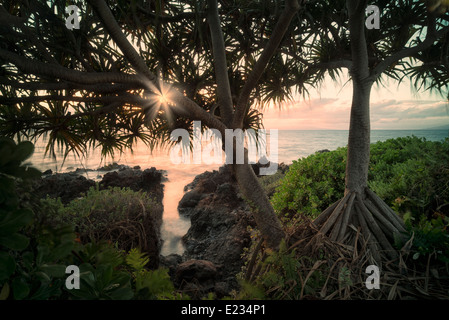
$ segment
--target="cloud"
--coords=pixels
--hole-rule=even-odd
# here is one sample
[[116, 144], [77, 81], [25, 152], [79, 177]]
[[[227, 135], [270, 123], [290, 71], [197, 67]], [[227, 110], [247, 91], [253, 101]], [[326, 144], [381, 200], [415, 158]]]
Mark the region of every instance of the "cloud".
[[[348, 130], [351, 102], [348, 98], [316, 98], [289, 103], [280, 109], [272, 108], [264, 112], [264, 124], [267, 129], [280, 129], [313, 130], [325, 129], [330, 130]], [[371, 113], [371, 128], [375, 130], [410, 129], [423, 129], [435, 127], [449, 123], [449, 105], [446, 101], [438, 100], [419, 100], [405, 99], [401, 100], [393, 99], [380, 99], [371, 103], [370, 107]]]
[[372, 129], [423, 129], [435, 127], [449, 123], [449, 107], [448, 103], [444, 101], [428, 100], [384, 100], [372, 104], [371, 109]]
[[[432, 94], [427, 91], [419, 92], [413, 91], [409, 81], [400, 82], [399, 86], [395, 80], [388, 80], [381, 86], [373, 86], [371, 93], [371, 103], [370, 107], [371, 125], [372, 130], [413, 129], [423, 129], [447, 125], [449, 121], [449, 102], [437, 94]], [[299, 130], [322, 129], [348, 130], [349, 126], [350, 109], [352, 100], [352, 85], [348, 77], [342, 77], [338, 83], [328, 79], [320, 86], [310, 91], [310, 99], [301, 99], [285, 104], [281, 110], [272, 108], [264, 112], [264, 124], [267, 129], [294, 129]]]
[[312, 99], [293, 103], [279, 109], [272, 108], [264, 112], [264, 124], [267, 129], [293, 129], [302, 130], [325, 129], [339, 129], [348, 127], [349, 117], [350, 103], [336, 98], [325, 98], [321, 99]]

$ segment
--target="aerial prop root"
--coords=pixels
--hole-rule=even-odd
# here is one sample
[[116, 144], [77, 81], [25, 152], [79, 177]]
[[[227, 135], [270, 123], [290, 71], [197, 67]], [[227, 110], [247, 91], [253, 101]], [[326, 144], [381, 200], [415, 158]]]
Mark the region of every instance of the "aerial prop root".
[[[313, 221], [313, 225], [319, 230], [318, 234], [327, 235], [332, 241], [344, 244], [352, 245], [356, 248], [358, 236], [355, 236], [355, 230], [360, 230], [361, 234], [367, 243], [374, 261], [382, 262], [382, 254], [391, 259], [397, 259], [399, 256], [398, 251], [394, 249], [392, 244], [395, 240], [395, 236], [402, 235], [406, 233], [403, 221], [397, 215], [387, 204], [372, 191], [367, 188], [363, 194], [356, 192], [349, 192], [341, 199], [337, 201], [325, 210]], [[309, 244], [314, 243], [310, 240]]]

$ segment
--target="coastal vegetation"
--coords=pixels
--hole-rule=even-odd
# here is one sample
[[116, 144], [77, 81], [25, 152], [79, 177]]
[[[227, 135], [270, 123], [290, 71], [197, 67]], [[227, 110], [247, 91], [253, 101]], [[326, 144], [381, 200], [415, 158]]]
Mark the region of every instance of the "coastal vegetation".
[[[124, 189], [111, 189], [103, 191], [92, 189], [84, 197], [74, 200], [66, 206], [62, 205], [59, 199], [41, 199], [32, 195], [32, 181], [41, 176], [40, 172], [22, 162], [31, 156], [34, 149], [33, 144], [29, 142], [15, 143], [12, 139], [2, 138], [0, 144], [3, 156], [0, 165], [1, 206], [0, 211], [0, 279], [2, 286], [0, 293], [0, 299], [32, 300], [63, 299], [139, 299], [172, 298], [181, 297], [175, 290], [166, 269], [149, 270], [150, 263], [146, 253], [142, 252], [148, 246], [139, 238], [149, 236], [148, 221], [144, 216], [160, 216], [161, 210], [149, 199], [140, 193]], [[65, 282], [67, 277], [66, 268], [70, 265], [80, 266], [80, 290], [68, 290]], [[139, 226], [146, 228], [144, 231], [136, 230]]]
[[[271, 200], [288, 236], [277, 252], [260, 248], [260, 234], [255, 233], [250, 246], [244, 254], [244, 266], [239, 276], [241, 287], [226, 298], [235, 299], [319, 299], [396, 298], [413, 297], [442, 298], [448, 291], [449, 237], [449, 140], [434, 142], [407, 136], [373, 144], [370, 174], [372, 186], [404, 221], [407, 228], [405, 241], [397, 238], [395, 244], [401, 252], [402, 263], [387, 263], [382, 271], [383, 290], [370, 291], [363, 288], [366, 275], [362, 269], [369, 262], [365, 247], [351, 248], [324, 239], [319, 250], [306, 250], [298, 244], [308, 238], [313, 227], [312, 219], [345, 191], [337, 188], [344, 177], [345, 148], [314, 154], [296, 161], [283, 173], [260, 177], [262, 185], [272, 191]], [[154, 266], [150, 261], [143, 238], [149, 235], [148, 222], [144, 229], [145, 214], [159, 216], [162, 209], [143, 193], [124, 188], [90, 189], [86, 194], [64, 205], [57, 199], [33, 197], [31, 181], [39, 178], [40, 172], [22, 164], [33, 152], [32, 144], [27, 142], [17, 144], [8, 139], [2, 139], [1, 148], [5, 157], [1, 167], [1, 185], [3, 197], [0, 221], [1, 261], [1, 299], [190, 299], [189, 294], [175, 286], [167, 268]], [[67, 276], [65, 269], [69, 265], [80, 265], [82, 290], [67, 290], [65, 283]], [[321, 192], [329, 192], [329, 197], [317, 197]]]
[[99, 191], [98, 186], [90, 188], [87, 193], [81, 197], [73, 200], [64, 206], [59, 199], [44, 199], [42, 204], [52, 211], [51, 217], [47, 216], [48, 221], [51, 221], [57, 225], [72, 225], [81, 243], [108, 241], [112, 243], [118, 248], [127, 252], [135, 247], [154, 257], [158, 257], [160, 250], [159, 235], [162, 222], [162, 206], [141, 191], [135, 192], [128, 188], [113, 187]]
[[[263, 251], [258, 245], [259, 238], [254, 239], [252, 248], [248, 251], [246, 268], [240, 276], [244, 283], [240, 298], [300, 299], [375, 299], [444, 298], [448, 291], [449, 235], [449, 204], [449, 139], [439, 142], [433, 142], [413, 137], [402, 137], [372, 144], [369, 175], [370, 187], [392, 208], [397, 216], [404, 220], [406, 228], [404, 233], [391, 239], [400, 254], [399, 260], [385, 261], [382, 268], [381, 290], [366, 291], [365, 282], [366, 278], [365, 267], [371, 263], [366, 242], [359, 246], [342, 245], [320, 235], [312, 220], [344, 193], [343, 185], [345, 168], [346, 147], [329, 152], [319, 153], [294, 161], [285, 175], [280, 175], [275, 191], [271, 197], [274, 208], [281, 218], [288, 237], [278, 252]], [[307, 247], [303, 245], [317, 235], [321, 237], [319, 245]], [[268, 188], [274, 182], [269, 180]]]
[[[429, 141], [415, 137], [403, 137], [371, 144], [369, 179], [369, 187], [402, 217], [410, 214], [410, 219], [418, 221], [422, 215], [428, 218], [438, 212], [444, 215], [449, 214], [446, 202], [449, 197], [448, 181], [449, 177], [447, 169], [449, 162], [448, 141], [437, 142]], [[287, 174], [279, 181], [279, 185], [271, 199], [277, 213], [289, 220], [290, 215], [294, 215], [299, 212], [313, 219], [326, 208], [343, 196], [344, 190], [343, 182], [346, 159], [346, 146], [330, 152], [317, 153], [293, 162]]]
[[[267, 179], [258, 178], [246, 156], [244, 164], [231, 163], [229, 175], [239, 190], [238, 200], [245, 199], [254, 222], [255, 245], [249, 250], [241, 297], [300, 298], [310, 297], [331, 298], [365, 297], [353, 294], [352, 285], [361, 283], [362, 267], [368, 263], [383, 268], [382, 276], [396, 279], [389, 292], [377, 291], [376, 296], [392, 298], [415, 295], [414, 287], [423, 295], [447, 296], [445, 268], [447, 272], [446, 232], [447, 220], [447, 142], [436, 144], [414, 139], [399, 139], [370, 147], [370, 93], [375, 84], [381, 85], [388, 77], [398, 82], [411, 77], [414, 89], [447, 94], [448, 34], [446, 6], [428, 6], [426, 1], [379, 1], [382, 29], [365, 29], [367, 1], [216, 1], [117, 1], [91, 0], [79, 3], [79, 28], [70, 28], [65, 16], [67, 1], [13, 1], [5, 0], [0, 7], [0, 106], [1, 159], [0, 276], [0, 298], [31, 299], [51, 299], [58, 297], [92, 299], [181, 298], [165, 270], [150, 256], [159, 246], [153, 235], [151, 246], [145, 237], [159, 232], [161, 208], [137, 190], [91, 188], [82, 197], [63, 204], [59, 200], [38, 198], [31, 188], [31, 181], [40, 173], [23, 162], [33, 153], [32, 141], [46, 137], [46, 153], [54, 157], [59, 147], [66, 156], [71, 153], [81, 157], [97, 147], [105, 157], [134, 147], [137, 141], [143, 141], [150, 149], [171, 143], [170, 134], [174, 129], [184, 129], [192, 134], [192, 121], [200, 121], [205, 128], [216, 129], [224, 138], [226, 130], [261, 129], [264, 107], [290, 100], [295, 92], [306, 95], [310, 88], [316, 89], [327, 76], [336, 81], [347, 70], [353, 90], [348, 143], [346, 148], [296, 161], [281, 181], [282, 173]], [[64, 287], [65, 265], [80, 265], [85, 285], [81, 291], [67, 291]], [[410, 255], [415, 273], [419, 273], [419, 262], [425, 260], [424, 275], [399, 291], [401, 280], [408, 281], [405, 262]], [[234, 189], [229, 184], [216, 189], [224, 193]], [[436, 285], [428, 279], [436, 277]]]

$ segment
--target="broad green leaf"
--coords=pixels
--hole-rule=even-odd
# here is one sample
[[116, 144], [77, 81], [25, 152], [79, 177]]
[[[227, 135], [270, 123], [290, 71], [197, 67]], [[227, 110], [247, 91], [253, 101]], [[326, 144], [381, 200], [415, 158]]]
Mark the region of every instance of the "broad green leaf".
[[16, 147], [15, 142], [11, 139], [2, 137], [1, 139], [0, 137], [0, 154], [2, 155], [0, 158], [0, 172], [3, 172], [1, 168], [13, 158], [13, 151]]
[[61, 277], [65, 276], [65, 274], [66, 266], [57, 264], [45, 264], [40, 267], [40, 270], [44, 272], [48, 275], [54, 277]]
[[113, 300], [129, 300], [133, 298], [134, 294], [134, 293], [130, 285], [128, 284], [125, 285], [125, 286], [118, 288], [109, 293], [108, 296]]
[[5, 283], [2, 288], [0, 292], [0, 300], [6, 300], [8, 298], [10, 291], [10, 287], [8, 283]]
[[14, 233], [6, 236], [0, 236], [0, 244], [10, 249], [19, 251], [23, 250], [28, 246], [29, 242], [29, 238], [22, 234], [18, 233]]
[[39, 266], [43, 264], [50, 253], [50, 250], [48, 246], [44, 245], [38, 245], [37, 248], [37, 253], [36, 262], [37, 266]]
[[26, 269], [31, 269], [33, 268], [34, 260], [34, 256], [33, 252], [29, 251], [27, 251], [22, 254], [23, 263]]
[[2, 281], [8, 279], [14, 272], [16, 267], [16, 263], [13, 257], [8, 254], [8, 253], [4, 252], [0, 252], [0, 281]]
[[3, 176], [0, 175], [0, 201], [1, 209], [8, 211], [15, 209], [18, 205], [18, 201], [17, 197], [15, 193], [15, 184], [13, 179]]
[[48, 282], [42, 282], [41, 285], [37, 291], [32, 294], [33, 295], [29, 297], [29, 299], [34, 300], [47, 300], [52, 297], [57, 297], [61, 296], [61, 288], [63, 284], [63, 282], [53, 281], [50, 286]]
[[40, 177], [41, 176], [41, 172], [37, 169], [32, 167], [24, 166], [7, 166], [9, 167], [4, 167], [4, 170], [6, 174], [19, 178], [26, 179], [35, 179]]
[[69, 255], [74, 246], [74, 243], [72, 242], [68, 242], [70, 243], [63, 243], [58, 246], [57, 247], [52, 249], [49, 255], [49, 259], [54, 260], [59, 260]]
[[7, 213], [0, 222], [0, 235], [6, 235], [14, 233], [18, 231], [22, 228], [30, 223], [33, 219], [33, 211], [26, 209], [20, 209], [13, 212]]
[[12, 291], [15, 299], [17, 300], [21, 300], [28, 296], [30, 289], [27, 283], [21, 278], [15, 278], [12, 282]]
[[46, 273], [41, 271], [37, 271], [35, 274], [35, 275], [37, 279], [42, 281], [43, 282], [48, 283], [52, 280], [51, 279]]
[[22, 162], [27, 159], [32, 155], [34, 151], [34, 144], [28, 141], [23, 141], [16, 146], [16, 149], [13, 155], [15, 159], [13, 160], [17, 161]]

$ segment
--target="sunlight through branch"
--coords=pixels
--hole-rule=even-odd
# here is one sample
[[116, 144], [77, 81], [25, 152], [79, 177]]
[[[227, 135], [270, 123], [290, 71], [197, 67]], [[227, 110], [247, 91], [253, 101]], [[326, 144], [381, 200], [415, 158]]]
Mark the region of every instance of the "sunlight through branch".
[[148, 82], [148, 86], [149, 92], [144, 97], [148, 100], [149, 114], [151, 119], [155, 119], [159, 114], [165, 114], [165, 115], [169, 121], [172, 117], [170, 109], [175, 106], [174, 102], [172, 100], [173, 91], [170, 85], [165, 83], [161, 80], [158, 80], [157, 84], [151, 83], [153, 82]]

